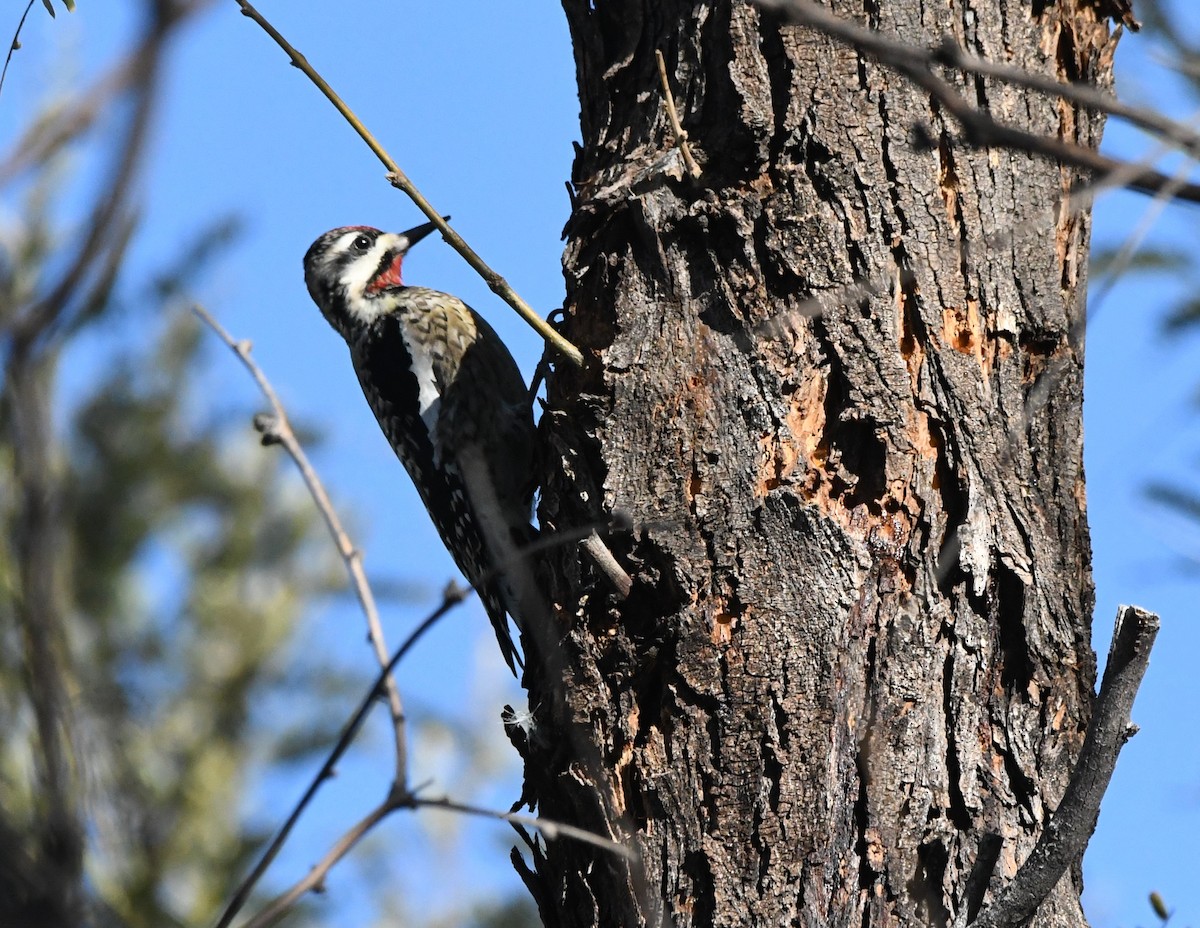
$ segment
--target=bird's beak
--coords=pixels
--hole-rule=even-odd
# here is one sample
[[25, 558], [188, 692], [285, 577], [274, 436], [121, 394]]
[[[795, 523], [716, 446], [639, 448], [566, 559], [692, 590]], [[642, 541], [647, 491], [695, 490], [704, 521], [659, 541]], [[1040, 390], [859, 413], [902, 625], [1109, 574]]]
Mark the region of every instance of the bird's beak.
[[[412, 228], [400, 234], [400, 237], [406, 240], [405, 251], [437, 229], [436, 223], [430, 221]], [[446, 221], [449, 221], [450, 216], [441, 217]]]

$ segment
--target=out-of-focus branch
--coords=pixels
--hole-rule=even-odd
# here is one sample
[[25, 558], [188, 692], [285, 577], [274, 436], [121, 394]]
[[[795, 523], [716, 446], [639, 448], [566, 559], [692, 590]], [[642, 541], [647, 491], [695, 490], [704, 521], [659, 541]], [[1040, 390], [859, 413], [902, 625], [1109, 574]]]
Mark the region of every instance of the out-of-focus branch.
[[68, 692], [71, 675], [63, 625], [64, 604], [61, 597], [63, 577], [60, 501], [61, 488], [54, 465], [50, 387], [52, 366], [41, 354], [20, 352], [5, 366], [5, 389], [16, 485], [12, 488], [19, 505], [13, 543], [20, 594], [14, 598], [14, 611], [23, 641], [24, 666], [37, 746], [34, 764], [40, 793], [42, 845], [32, 860], [36, 901], [47, 924], [75, 924], [82, 916], [80, 896], [84, 835], [79, 806], [79, 795]]
[[17, 316], [9, 328], [13, 353], [23, 352], [55, 328], [70, 324], [74, 316], [91, 303], [95, 288], [87, 283], [96, 269], [114, 263], [107, 257], [121, 251], [127, 241], [132, 214], [131, 199], [147, 143], [147, 131], [152, 119], [161, 82], [159, 78], [167, 42], [176, 27], [212, 0], [192, 0], [188, 2], [163, 2], [149, 3], [151, 11], [143, 39], [136, 53], [127, 60], [128, 73], [122, 80], [105, 87], [110, 96], [96, 99], [91, 105], [96, 109], [118, 99], [123, 89], [132, 96], [132, 109], [119, 144], [111, 177], [83, 226], [84, 234], [56, 281], [44, 289], [44, 295]]
[[[965, 97], [933, 71], [933, 66], [947, 63], [945, 45], [928, 49], [888, 37], [878, 31], [858, 25], [835, 15], [810, 0], [754, 0], [762, 8], [777, 10], [794, 23], [810, 27], [873, 58], [882, 65], [900, 73], [929, 94], [961, 126], [965, 143], [981, 147], [992, 147], [1027, 152], [1090, 172], [1101, 177], [1122, 173], [1125, 185], [1142, 192], [1156, 194], [1165, 189], [1173, 190], [1175, 199], [1200, 203], [1200, 184], [1184, 183], [1150, 167], [1107, 157], [1086, 146], [1020, 129], [996, 120], [988, 113], [971, 105]], [[1057, 85], [1059, 94], [1087, 105], [1069, 85]], [[1178, 126], [1171, 130], [1180, 137], [1195, 139], [1186, 127]], [[953, 66], [967, 69], [964, 58], [958, 58]], [[1035, 89], [1044, 89], [1057, 82], [1045, 81]], [[1129, 118], [1127, 107], [1113, 114]], [[1148, 124], [1157, 120], [1143, 119]]]
[[[6, 154], [0, 165], [0, 184], [7, 183], [22, 171], [39, 166], [53, 153], [88, 131], [110, 104], [131, 87], [142, 73], [142, 66], [156, 44], [170, 36], [156, 29], [147, 29], [132, 51], [84, 91], [75, 94], [59, 108], [32, 122]], [[216, 2], [216, 0], [192, 0], [185, 2], [164, 4], [160, 0], [153, 5], [161, 8], [169, 31]]]
[[1130, 105], [1114, 96], [1088, 84], [1061, 82], [1048, 76], [969, 54], [952, 38], [947, 35], [939, 45], [927, 52], [917, 49], [928, 57], [929, 64], [939, 63], [950, 67], [999, 80], [1071, 101], [1087, 108], [1120, 118], [1137, 126], [1150, 134], [1160, 136], [1182, 150], [1200, 153], [1200, 134], [1186, 124], [1175, 121], [1149, 108]]
[[[277, 855], [299, 818], [323, 783], [332, 776], [337, 764], [355, 738], [376, 699], [390, 680], [393, 670], [423, 635], [447, 613], [466, 597], [466, 592], [452, 581], [444, 590], [442, 603], [412, 631], [397, 650], [381, 669], [374, 683], [361, 700], [323, 764], [305, 792], [246, 879], [240, 884], [217, 923], [217, 928], [226, 928], [244, 905], [254, 887]], [[406, 772], [398, 770], [391, 790], [392, 794], [407, 793], [407, 787], [397, 786], [407, 779]]]
[[[448, 798], [424, 799], [408, 787], [406, 772], [397, 770], [387, 800], [343, 836], [315, 870], [251, 919], [243, 928], [270, 925], [307, 892], [320, 886], [325, 873], [342, 858], [367, 831], [393, 811], [402, 808], [435, 807], [467, 814], [507, 821], [512, 824], [537, 828], [549, 839], [561, 836], [586, 842], [633, 860], [636, 855], [632, 849], [607, 837], [564, 823], [514, 813], [491, 810], [456, 802]], [[301, 798], [250, 873], [238, 887], [216, 924], [216, 928], [227, 928], [244, 906], [251, 893], [277, 855], [300, 817], [325, 781], [329, 779], [361, 728], [374, 702], [382, 691], [393, 670], [425, 633], [450, 610], [464, 599], [469, 591], [452, 582], [444, 590], [442, 603], [412, 631], [383, 668], [350, 717], [326, 759]], [[595, 536], [598, 528], [612, 526], [586, 526], [582, 529], [543, 536], [524, 548], [513, 557], [527, 557], [537, 551]], [[508, 566], [500, 563], [493, 571], [480, 578], [479, 583], [485, 584]]]
[[[133, 106], [112, 150], [115, 163], [113, 175], [94, 197], [77, 242], [63, 250], [60, 273], [29, 296], [21, 294], [5, 312], [3, 332], [4, 422], [13, 456], [15, 530], [12, 540], [16, 592], [12, 602], [21, 644], [25, 694], [31, 707], [33, 759], [38, 794], [36, 826], [22, 868], [24, 898], [4, 898], [1, 910], [23, 922], [36, 910], [38, 924], [76, 924], [82, 919], [83, 857], [87, 836], [80, 799], [79, 760], [74, 745], [70, 694], [76, 686], [63, 593], [70, 584], [65, 574], [61, 478], [53, 429], [53, 387], [59, 347], [53, 336], [105, 303], [135, 225], [129, 204], [141, 161], [156, 93], [156, 80], [167, 35], [184, 16], [199, 6], [199, 2], [146, 3], [148, 21], [139, 56], [127, 82], [110, 90], [98, 107], [128, 102]], [[15, 875], [12, 870], [0, 866], [0, 882]]]
[[392, 185], [404, 192], [435, 226], [449, 245], [459, 253], [497, 295], [507, 303], [556, 351], [577, 367], [583, 367], [582, 353], [550, 325], [520, 297], [504, 278], [490, 267], [448, 224], [440, 212], [433, 207], [358, 117], [303, 55], [247, 0], [236, 0], [244, 15], [256, 22], [286, 53], [295, 67], [302, 71], [332, 104], [368, 146], [388, 171], [387, 178]]
[[[376, 604], [363, 567], [361, 553], [351, 542], [323, 485], [307, 457], [292, 428], [284, 406], [265, 374], [251, 356], [251, 344], [247, 341], [237, 341], [203, 306], [193, 305], [193, 311], [232, 350], [249, 372], [272, 409], [271, 415], [255, 417], [255, 427], [263, 435], [263, 445], [280, 444], [292, 458], [328, 528], [349, 575], [367, 622], [369, 637], [381, 667], [388, 665], [388, 653]], [[393, 723], [397, 776], [404, 778], [407, 770], [405, 716], [398, 688], [389, 674], [386, 678], [386, 689]]]
[[620, 843], [569, 824], [544, 818], [488, 809], [455, 802], [447, 798], [424, 798], [408, 793], [392, 792], [387, 798], [345, 832], [315, 866], [290, 888], [272, 900], [241, 928], [266, 928], [278, 922], [306, 893], [320, 889], [331, 869], [377, 825], [394, 812], [403, 809], [433, 808], [476, 817], [493, 819], [540, 830], [547, 840], [568, 838], [590, 844], [627, 859], [634, 859], [634, 853]]

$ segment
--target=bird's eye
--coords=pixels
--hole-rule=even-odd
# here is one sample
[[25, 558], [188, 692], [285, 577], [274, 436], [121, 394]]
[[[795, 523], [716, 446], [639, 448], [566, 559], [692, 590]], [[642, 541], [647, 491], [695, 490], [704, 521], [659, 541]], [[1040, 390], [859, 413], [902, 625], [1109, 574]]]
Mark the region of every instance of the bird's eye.
[[366, 252], [371, 247], [372, 241], [368, 235], [361, 234], [355, 238], [352, 244], [352, 248], [358, 252]]

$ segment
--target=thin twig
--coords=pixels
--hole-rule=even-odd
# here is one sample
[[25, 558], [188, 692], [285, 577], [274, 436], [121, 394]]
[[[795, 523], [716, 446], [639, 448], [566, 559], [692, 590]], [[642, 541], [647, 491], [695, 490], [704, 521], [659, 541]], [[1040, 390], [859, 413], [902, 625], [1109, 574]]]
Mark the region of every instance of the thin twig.
[[432, 206], [358, 117], [308, 61], [248, 0], [236, 0], [245, 15], [254, 21], [265, 31], [333, 105], [368, 146], [388, 171], [387, 180], [407, 195], [434, 224], [448, 244], [457, 251], [484, 280], [491, 290], [518, 312], [539, 335], [560, 354], [577, 367], [583, 367], [583, 354], [531, 308], [515, 291], [502, 276], [489, 267], [482, 259], [444, 220], [441, 213]]
[[600, 848], [630, 860], [637, 859], [635, 851], [617, 841], [569, 824], [540, 817], [483, 808], [453, 801], [446, 797], [435, 799], [412, 796], [407, 804], [417, 808], [438, 808], [478, 817], [488, 818], [537, 829], [549, 840], [566, 837]]
[[[442, 603], [413, 630], [381, 670], [349, 719], [323, 764], [251, 872], [239, 886], [218, 921], [215, 928], [227, 928], [244, 905], [254, 887], [276, 857], [300, 817], [324, 782], [332, 776], [336, 766], [360, 730], [371, 707], [395, 668], [422, 636], [452, 608], [466, 598], [471, 589], [462, 587], [452, 581], [445, 589]], [[525, 557], [542, 550], [587, 538], [599, 528], [612, 528], [612, 524], [604, 523], [552, 534], [546, 533], [511, 557]], [[571, 827], [544, 820], [545, 832], [551, 837], [547, 829], [558, 827], [563, 834], [583, 840], [587, 839], [566, 830]], [[485, 585], [507, 567], [503, 562], [480, 578], [477, 585]], [[391, 791], [402, 797], [408, 790], [397, 780]], [[583, 832], [604, 847], [608, 839]], [[520, 816], [510, 819], [520, 825]]]
[[386, 800], [375, 808], [342, 835], [329, 851], [307, 875], [286, 891], [273, 899], [266, 907], [244, 924], [243, 928], [265, 928], [276, 923], [305, 894], [322, 886], [330, 870], [364, 837], [380, 822], [393, 812], [405, 806], [390, 795]]
[[580, 545], [595, 566], [611, 585], [622, 600], [628, 597], [632, 589], [632, 580], [629, 575], [617, 561], [609, 548], [596, 531], [592, 531]]
[[1067, 868], [1079, 860], [1096, 825], [1100, 807], [1122, 746], [1137, 730], [1129, 718], [1160, 624], [1159, 616], [1134, 606], [1120, 606], [1105, 671], [1081, 752], [1060, 804], [1045, 824], [1036, 845], [1011, 881], [972, 924], [973, 928], [1000, 928], [1025, 924], [1060, 879]]
[[[562, 822], [510, 812], [506, 813], [456, 802], [447, 798], [425, 799], [397, 783], [393, 783], [387, 799], [349, 830], [311, 872], [287, 891], [274, 899], [242, 928], [261, 928], [272, 923], [307, 892], [321, 885], [326, 874], [372, 827], [392, 812], [402, 808], [440, 808], [461, 813], [507, 821], [513, 824], [537, 828], [550, 840], [561, 836], [591, 844], [630, 859], [636, 856], [632, 850], [609, 838]], [[451, 582], [443, 593], [443, 602], [411, 632], [380, 673], [344, 727], [339, 739], [306, 791], [251, 873], [241, 884], [219, 919], [216, 928], [227, 928], [244, 905], [252, 890], [276, 856], [300, 816], [322, 784], [332, 776], [337, 764], [355, 738], [388, 676], [424, 634], [451, 609], [465, 598], [468, 591]]]
[[[875, 59], [879, 63], [903, 75], [931, 96], [963, 128], [963, 142], [977, 147], [1016, 150], [1043, 157], [1102, 176], [1129, 170], [1132, 164], [1102, 155], [1092, 148], [1020, 129], [1000, 122], [970, 104], [965, 97], [933, 72], [932, 68], [938, 61], [937, 54], [885, 36], [878, 31], [852, 23], [807, 0], [754, 0], [759, 6], [780, 11], [792, 22], [812, 28]], [[1144, 193], [1156, 194], [1165, 188], [1178, 188], [1174, 197], [1189, 202], [1200, 202], [1200, 184], [1191, 183], [1179, 184], [1174, 178], [1151, 168], [1139, 166], [1131, 172], [1126, 186]]]
[[1160, 136], [1182, 150], [1200, 154], [1200, 133], [1187, 124], [1173, 120], [1150, 108], [1127, 104], [1116, 97], [1093, 86], [1081, 83], [1065, 83], [1052, 77], [969, 54], [952, 37], [946, 36], [938, 46], [928, 52], [929, 60], [986, 77], [992, 77], [1005, 82], [1071, 101], [1091, 110], [1105, 113], [1124, 120], [1151, 134]]
[[682, 127], [677, 112], [669, 82], [664, 57], [661, 51], [656, 49], [655, 54], [664, 95], [665, 105], [675, 138], [676, 145], [681, 151], [686, 167], [693, 178], [699, 178], [701, 174], [701, 169], [695, 161], [690, 150], [687, 133]]
[[636, 854], [630, 849], [611, 839], [568, 824], [538, 817], [499, 811], [457, 802], [445, 797], [427, 799], [406, 792], [392, 791], [387, 798], [345, 832], [305, 877], [270, 902], [245, 924], [242, 928], [265, 928], [276, 923], [304, 894], [321, 888], [329, 872], [343, 857], [377, 825], [394, 812], [403, 809], [434, 808], [471, 816], [482, 817], [537, 829], [550, 841], [562, 836], [595, 846], [627, 859], [636, 859]]
[[[632, 579], [619, 563], [599, 534], [600, 532], [631, 531], [636, 527], [611, 519], [589, 523], [578, 527], [551, 532], [543, 530], [535, 540], [506, 552], [500, 552], [492, 569], [480, 577], [472, 587], [476, 589], [488, 583], [517, 564], [540, 552], [578, 541], [591, 562], [612, 586], [620, 599], [627, 598], [632, 588]], [[648, 522], [639, 527], [643, 530], [652, 527]]]
[[0, 93], [2, 90], [8, 68], [14, 53], [20, 46], [19, 37], [28, 16], [36, 0], [30, 0], [20, 19], [9, 47], [2, 70], [0, 70]]
[[[251, 871], [238, 887], [219, 919], [216, 928], [226, 928], [244, 905], [254, 887], [275, 859], [298, 820], [324, 782], [333, 776], [336, 766], [360, 730], [372, 706], [399, 663], [431, 627], [466, 597], [467, 591], [451, 581], [444, 590], [442, 603], [413, 630], [382, 668], [344, 727], [336, 743], [304, 793]], [[406, 790], [398, 776], [392, 788], [393, 793], [402, 795]]]
[[[271, 417], [256, 419], [256, 426], [262, 434], [264, 444], [281, 444], [295, 463], [310, 494], [323, 517], [349, 575], [367, 622], [369, 638], [381, 666], [388, 666], [388, 653], [376, 604], [363, 567], [361, 553], [352, 543], [325, 490], [295, 434], [283, 405], [265, 374], [251, 356], [251, 344], [247, 341], [238, 341], [203, 307], [197, 304], [192, 307], [194, 312], [234, 352], [251, 375], [272, 409]], [[387, 683], [387, 693], [394, 731], [397, 776], [403, 780], [407, 772], [405, 717], [400, 695], [394, 681], [389, 677]]]

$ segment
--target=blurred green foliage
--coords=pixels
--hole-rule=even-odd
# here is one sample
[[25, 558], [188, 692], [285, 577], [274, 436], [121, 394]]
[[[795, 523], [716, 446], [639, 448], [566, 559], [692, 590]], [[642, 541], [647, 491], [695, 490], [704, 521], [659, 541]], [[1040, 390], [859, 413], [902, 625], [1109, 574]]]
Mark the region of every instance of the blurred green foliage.
[[[1140, 250], [1123, 272], [1159, 275], [1174, 282], [1178, 294], [1167, 308], [1161, 322], [1162, 333], [1167, 340], [1194, 333], [1200, 325], [1200, 260], [1193, 247], [1149, 247]], [[1194, 30], [1186, 27], [1183, 5], [1163, 0], [1138, 0], [1135, 13], [1143, 23], [1146, 36], [1158, 42], [1166, 51], [1167, 59], [1182, 94], [1194, 106], [1200, 107], [1200, 42]], [[1200, 481], [1172, 477], [1168, 479], [1152, 479], [1144, 489], [1148, 501], [1193, 526], [1200, 526]], [[1186, 569], [1195, 571], [1195, 563], [1189, 560]], [[1196, 402], [1200, 406], [1200, 382]], [[1104, 271], [1101, 263], [1096, 272]]]
[[[247, 415], [217, 418], [195, 393], [204, 362], [199, 324], [176, 301], [158, 305], [151, 341], [105, 357], [106, 374], [67, 407], [56, 389], [62, 365], [88, 326], [71, 328], [22, 352], [9, 344], [0, 409], [0, 828], [10, 839], [0, 878], [0, 898], [18, 906], [7, 925], [36, 913], [108, 921], [128, 926], [206, 923], [264, 836], [246, 830], [242, 795], [254, 769], [313, 749], [311, 734], [255, 719], [254, 704], [274, 692], [319, 687], [288, 660], [300, 617], [313, 601], [344, 582], [336, 556], [285, 458], [255, 445]], [[54, 262], [53, 234], [45, 236], [45, 251], [15, 229], [0, 283], [7, 307], [38, 298], [45, 278], [36, 267]], [[106, 319], [118, 302], [108, 297], [89, 316], [93, 325]], [[29, 296], [16, 301], [24, 279]], [[177, 274], [170, 290], [185, 286]], [[40, 419], [40, 430], [21, 426]]]
[[[276, 692], [346, 691], [336, 669], [299, 663], [291, 647], [306, 609], [345, 580], [311, 503], [282, 455], [256, 446], [248, 409], [217, 409], [196, 387], [211, 357], [182, 298], [236, 237], [236, 223], [222, 219], [181, 245], [171, 265], [132, 281], [126, 271], [127, 246], [137, 231], [137, 172], [143, 159], [149, 102], [162, 53], [164, 22], [151, 11], [146, 34], [159, 36], [130, 53], [127, 79], [110, 82], [105, 96], [61, 97], [38, 112], [3, 160], [5, 193], [21, 205], [0, 230], [0, 351], [4, 380], [0, 406], [0, 925], [21, 926], [205, 924], [212, 919], [264, 837], [247, 824], [245, 790], [271, 764], [310, 755], [332, 726], [329, 718], [264, 719], [254, 708]], [[80, 160], [107, 158], [113, 166], [71, 211], [61, 201]], [[95, 336], [136, 315], [137, 337], [116, 344]], [[90, 379], [65, 394], [61, 382], [90, 350]], [[86, 217], [77, 225], [58, 218], [69, 211]]]
[[[0, 158], [0, 239], [0, 452], [0, 928], [211, 925], [268, 836], [249, 799], [276, 773], [302, 761], [315, 770], [370, 673], [350, 675], [305, 643], [305, 617], [324, 597], [346, 591], [345, 571], [307, 494], [281, 449], [261, 447], [249, 421], [255, 408], [234, 398], [256, 396], [249, 379], [187, 309], [208, 271], [239, 238], [236, 218], [222, 216], [181, 243], [160, 266], [130, 271], [129, 249], [140, 233], [140, 187], [168, 37], [208, 0], [138, 0], [146, 21], [125, 58], [89, 87], [62, 89], [37, 107], [0, 97], [0, 109], [22, 131]], [[381, 917], [403, 911], [405, 924], [536, 925], [528, 900], [454, 899], [433, 915], [401, 897], [379, 862], [402, 855], [379, 839], [355, 854], [378, 874], [368, 888]], [[451, 777], [458, 786], [486, 782], [499, 762], [477, 737], [428, 712], [410, 713], [413, 750], [432, 757], [447, 740], [467, 758]], [[412, 598], [411, 578], [393, 578], [390, 598]], [[277, 891], [300, 874], [271, 874], [261, 893]], [[288, 923], [314, 923], [314, 908], [301, 908]], [[214, 392], [214, 371], [237, 386]], [[453, 856], [462, 846], [447, 843], [438, 852]], [[294, 424], [307, 445], [314, 431]]]

